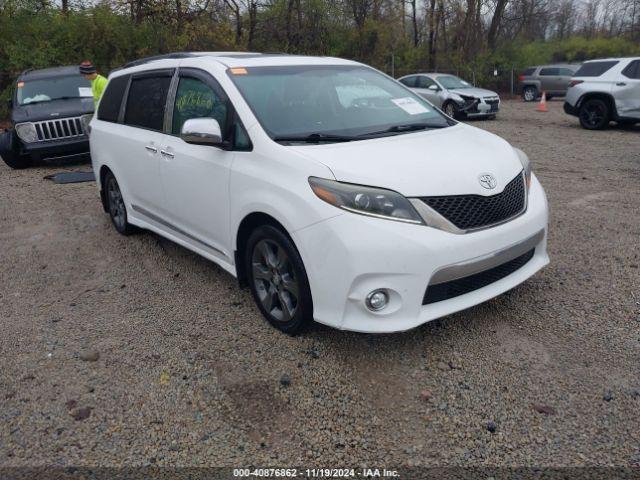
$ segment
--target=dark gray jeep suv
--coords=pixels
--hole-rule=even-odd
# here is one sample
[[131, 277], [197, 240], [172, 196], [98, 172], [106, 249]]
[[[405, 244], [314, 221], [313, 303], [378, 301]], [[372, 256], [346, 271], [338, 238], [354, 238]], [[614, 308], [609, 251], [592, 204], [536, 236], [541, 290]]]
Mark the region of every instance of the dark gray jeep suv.
[[77, 66], [70, 66], [36, 70], [27, 70], [18, 77], [13, 95], [10, 101], [12, 127], [0, 133], [0, 156], [10, 167], [18, 169], [30, 166], [34, 160], [85, 155], [89, 152], [89, 145], [86, 129], [94, 110], [94, 105], [90, 83], [81, 76]]

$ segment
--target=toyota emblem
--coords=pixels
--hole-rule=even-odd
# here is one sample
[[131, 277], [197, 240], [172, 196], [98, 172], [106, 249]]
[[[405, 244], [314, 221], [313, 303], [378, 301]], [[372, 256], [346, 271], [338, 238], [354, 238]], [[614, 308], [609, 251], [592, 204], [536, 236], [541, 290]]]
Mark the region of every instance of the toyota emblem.
[[482, 187], [486, 189], [493, 189], [497, 186], [497, 181], [495, 177], [491, 174], [488, 173], [484, 173], [479, 176], [479, 182]]

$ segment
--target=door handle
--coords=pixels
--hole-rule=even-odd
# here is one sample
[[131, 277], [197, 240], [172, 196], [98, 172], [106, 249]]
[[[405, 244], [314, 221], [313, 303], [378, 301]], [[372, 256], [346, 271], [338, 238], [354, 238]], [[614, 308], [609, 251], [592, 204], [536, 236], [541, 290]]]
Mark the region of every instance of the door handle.
[[620, 82], [616, 83], [616, 86], [626, 86], [626, 83], [624, 82]]
[[153, 153], [157, 153], [157, 148], [153, 146], [149, 145], [148, 145], [144, 147], [149, 151]]
[[174, 154], [168, 151], [164, 150], [160, 150], [160, 153], [164, 156], [165, 156], [169, 158], [174, 158]]

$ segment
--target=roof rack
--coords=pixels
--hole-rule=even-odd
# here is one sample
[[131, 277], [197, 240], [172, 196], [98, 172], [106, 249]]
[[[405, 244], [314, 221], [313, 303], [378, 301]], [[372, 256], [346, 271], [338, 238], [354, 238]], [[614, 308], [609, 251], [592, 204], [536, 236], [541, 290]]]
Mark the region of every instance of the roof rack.
[[144, 64], [153, 61], [165, 59], [176, 59], [187, 58], [197, 56], [193, 53], [189, 52], [177, 52], [175, 53], [158, 55], [147, 57], [126, 63], [122, 68], [127, 68], [136, 66]]

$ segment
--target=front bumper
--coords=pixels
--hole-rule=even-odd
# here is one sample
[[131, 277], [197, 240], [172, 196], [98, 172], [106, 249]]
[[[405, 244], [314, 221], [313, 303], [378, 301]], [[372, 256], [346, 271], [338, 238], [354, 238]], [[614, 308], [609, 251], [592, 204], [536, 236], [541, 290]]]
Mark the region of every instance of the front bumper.
[[[499, 226], [467, 234], [454, 234], [430, 227], [411, 225], [346, 213], [297, 231], [292, 235], [299, 249], [307, 270], [314, 306], [314, 318], [319, 322], [341, 329], [377, 333], [401, 331], [413, 328], [431, 320], [465, 309], [494, 297], [520, 284], [547, 264], [546, 237], [548, 214], [546, 196], [537, 179], [533, 175], [527, 211], [518, 217]], [[477, 272], [479, 267], [488, 269], [496, 262], [506, 260], [502, 252], [522, 249], [522, 244], [535, 239], [533, 256], [521, 267], [503, 278], [477, 289], [452, 298], [423, 305], [427, 285], [439, 282], [456, 271]], [[379, 312], [371, 312], [365, 306], [364, 301], [368, 293], [379, 288], [387, 289], [390, 301], [387, 307]]]
[[29, 143], [25, 143], [21, 142], [21, 153], [26, 154], [39, 156], [41, 158], [58, 158], [84, 154], [88, 154], [90, 150], [88, 137], [84, 136], [78, 139], [62, 140], [44, 141]]

